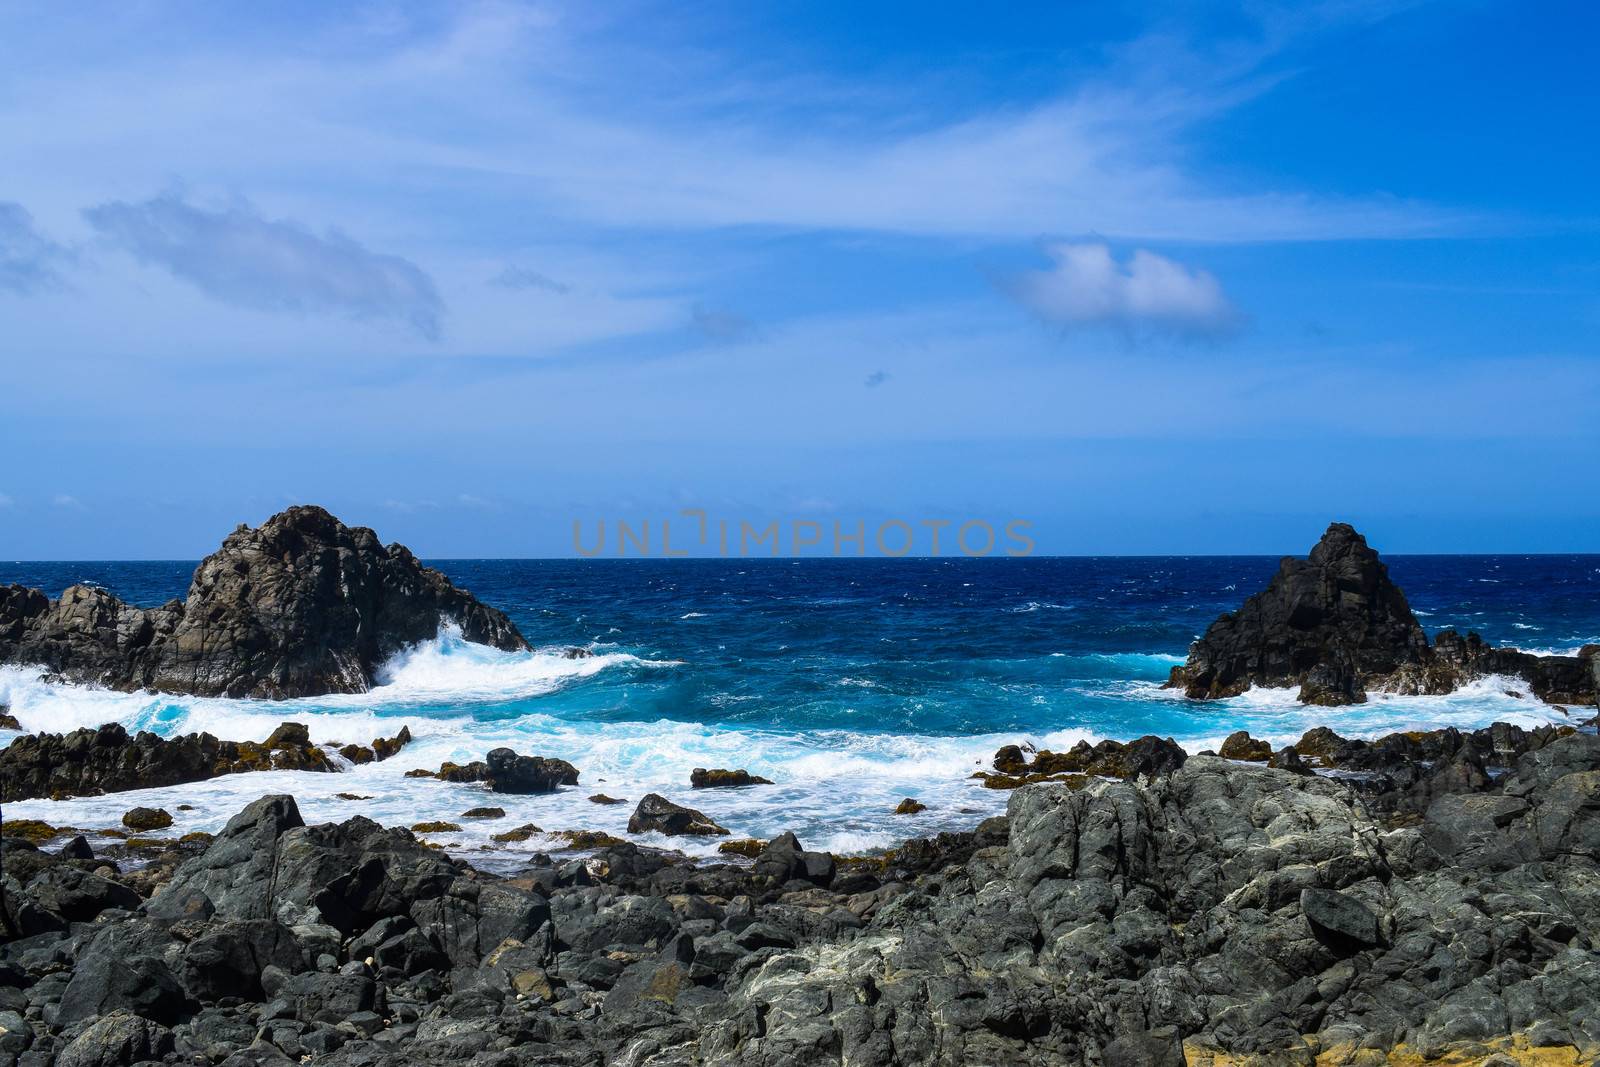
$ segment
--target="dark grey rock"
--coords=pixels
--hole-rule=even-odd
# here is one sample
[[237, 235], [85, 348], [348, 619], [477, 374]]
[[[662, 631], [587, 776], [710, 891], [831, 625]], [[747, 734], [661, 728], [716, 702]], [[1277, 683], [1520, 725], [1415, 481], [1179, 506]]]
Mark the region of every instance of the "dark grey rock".
[[1367, 948], [1380, 945], [1381, 937], [1377, 916], [1362, 902], [1344, 893], [1317, 887], [1302, 889], [1300, 896], [1301, 909], [1314, 932], [1333, 946], [1342, 947]]
[[658, 832], [671, 836], [681, 835], [702, 836], [727, 835], [729, 831], [718, 825], [702, 812], [674, 803], [658, 794], [650, 793], [641, 800], [629, 820], [628, 829], [630, 833]]
[[186, 599], [154, 609], [133, 608], [101, 589], [74, 585], [57, 602], [21, 586], [0, 587], [0, 662], [40, 665], [65, 678], [126, 690], [143, 689], [208, 696], [283, 698], [366, 691], [383, 661], [410, 645], [435, 637], [444, 622], [457, 626], [468, 640], [514, 651], [529, 647], [511, 621], [419, 562], [404, 545], [383, 546], [371, 529], [346, 527], [321, 507], [297, 506], [273, 516], [256, 529], [241, 525], [195, 571]]

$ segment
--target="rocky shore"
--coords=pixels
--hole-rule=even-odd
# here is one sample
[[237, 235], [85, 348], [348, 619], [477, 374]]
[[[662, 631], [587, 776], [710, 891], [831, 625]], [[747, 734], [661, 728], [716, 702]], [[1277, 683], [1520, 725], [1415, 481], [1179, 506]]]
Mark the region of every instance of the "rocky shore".
[[61, 734], [23, 735], [0, 751], [0, 801], [45, 798], [57, 799], [182, 784], [240, 772], [271, 769], [336, 772], [345, 764], [366, 764], [391, 757], [412, 740], [409, 729], [403, 726], [394, 737], [374, 739], [370, 745], [352, 744], [313, 745], [306, 725], [286, 721], [261, 743], [222, 741], [207, 732], [166, 739], [144, 730], [132, 736], [118, 723]]
[[1540, 700], [1559, 705], [1594, 706], [1600, 693], [1600, 646], [1586, 646], [1577, 656], [1538, 656], [1516, 650], [1489, 647], [1474, 633], [1440, 632], [1431, 644], [1403, 594], [1366, 540], [1348, 524], [1333, 523], [1305, 560], [1287, 556], [1266, 589], [1248, 598], [1239, 610], [1220, 616], [1192, 646], [1186, 664], [1172, 669], [1168, 686], [1200, 700], [1237, 696], [1254, 686], [1298, 687], [1300, 702], [1333, 707], [1366, 702], [1368, 690], [1407, 694], [1446, 694], [1475, 679], [1496, 675], [1521, 679]]
[[[791, 833], [750, 849], [752, 860], [706, 863], [616, 840], [587, 841], [584, 855], [536, 855], [512, 877], [494, 877], [367, 818], [306, 827], [291, 796], [264, 797], [237, 814], [216, 838], [115, 847], [95, 856], [83, 840], [3, 838], [5, 939], [0, 948], [0, 1061], [81, 1067], [141, 1062], [247, 1064], [775, 1064], [1167, 1064], [1594, 1063], [1600, 1049], [1600, 736], [1567, 728], [1526, 731], [1503, 724], [1469, 734], [1449, 730], [1359, 743], [1319, 729], [1271, 758], [1286, 767], [1194, 755], [1152, 739], [1101, 751], [1094, 771], [1016, 786], [1004, 817], [864, 859], [807, 852]], [[1055, 756], [1008, 747], [996, 754], [997, 775], [1057, 764]], [[1229, 738], [1232, 750], [1262, 755], [1250, 738]]]
[[186, 599], [154, 608], [137, 608], [96, 587], [75, 584], [54, 601], [38, 590], [15, 585], [0, 587], [0, 663], [45, 667], [56, 678], [122, 690], [151, 690], [175, 694], [279, 699], [367, 691], [382, 663], [408, 646], [436, 637], [442, 625], [455, 625], [467, 640], [505, 650], [525, 650], [528, 644], [510, 620], [421, 563], [402, 545], [383, 546], [372, 529], [345, 526], [321, 507], [296, 506], [273, 516], [256, 529], [241, 525], [196, 569]]

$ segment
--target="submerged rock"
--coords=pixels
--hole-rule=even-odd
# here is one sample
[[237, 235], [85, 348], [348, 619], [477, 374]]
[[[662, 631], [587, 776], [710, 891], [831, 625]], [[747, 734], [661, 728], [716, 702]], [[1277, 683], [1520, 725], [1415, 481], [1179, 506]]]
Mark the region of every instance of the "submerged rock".
[[0, 662], [44, 667], [60, 678], [123, 690], [147, 689], [180, 694], [277, 699], [367, 691], [384, 661], [411, 645], [436, 637], [442, 625], [456, 626], [467, 640], [506, 650], [525, 650], [529, 645], [506, 616], [452, 585], [442, 574], [422, 565], [404, 545], [383, 546], [370, 528], [345, 526], [319, 506], [296, 506], [271, 517], [258, 528], [241, 525], [196, 569], [186, 599], [149, 609], [135, 607], [98, 588], [77, 584], [53, 602], [40, 592], [15, 585], [0, 588]]

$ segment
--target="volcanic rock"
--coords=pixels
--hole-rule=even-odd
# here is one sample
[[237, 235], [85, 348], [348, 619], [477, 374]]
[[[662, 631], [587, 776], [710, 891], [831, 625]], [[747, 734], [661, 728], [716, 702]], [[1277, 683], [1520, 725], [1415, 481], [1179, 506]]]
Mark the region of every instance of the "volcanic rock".
[[[509, 748], [498, 748], [488, 753], [485, 763], [485, 779], [492, 791], [509, 794], [532, 794], [554, 792], [560, 785], [578, 785], [579, 772], [572, 764], [560, 759], [519, 755]], [[445, 777], [441, 768], [440, 778]]]
[[1263, 762], [1269, 759], [1273, 753], [1271, 745], [1265, 741], [1253, 739], [1247, 731], [1240, 730], [1230, 734], [1223, 742], [1217, 754], [1222, 758], [1245, 761]]
[[628, 832], [637, 834], [654, 831], [668, 835], [719, 836], [729, 834], [728, 830], [718, 825], [700, 811], [674, 803], [658, 794], [650, 793], [641, 800], [629, 820]]
[[691, 787], [698, 789], [705, 788], [736, 787], [763, 784], [773, 784], [770, 780], [749, 774], [746, 770], [739, 770], [694, 768], [691, 774]]
[[37, 797], [79, 796], [174, 785], [252, 770], [287, 769], [332, 772], [339, 768], [326, 752], [308, 742], [302, 725], [284, 723], [272, 735], [281, 744], [221, 741], [207, 732], [166, 739], [144, 730], [131, 737], [120, 724], [111, 723], [95, 729], [82, 728], [67, 734], [42, 734], [20, 736], [0, 752], [0, 802]]
[[299, 505], [273, 516], [256, 529], [241, 525], [196, 569], [186, 599], [147, 609], [126, 604], [102, 589], [73, 585], [57, 600], [17, 585], [0, 588], [0, 662], [44, 667], [58, 678], [124, 690], [148, 689], [179, 694], [277, 699], [367, 691], [382, 663], [407, 647], [435, 637], [443, 624], [457, 627], [465, 639], [505, 650], [525, 650], [528, 644], [507, 617], [457, 588], [399, 544], [384, 547], [369, 528], [345, 526], [322, 508]]
[[1557, 704], [1593, 703], [1600, 688], [1600, 660], [1536, 655], [1486, 646], [1478, 636], [1442, 631], [1433, 646], [1376, 552], [1349, 524], [1333, 523], [1305, 560], [1287, 556], [1265, 590], [1248, 598], [1237, 612], [1221, 615], [1191, 647], [1186, 664], [1173, 668], [1167, 685], [1199, 700], [1234, 697], [1254, 686], [1297, 687], [1301, 703], [1335, 707], [1365, 702], [1369, 690], [1414, 694], [1443, 694], [1474, 678], [1496, 673], [1525, 678], [1538, 698]]

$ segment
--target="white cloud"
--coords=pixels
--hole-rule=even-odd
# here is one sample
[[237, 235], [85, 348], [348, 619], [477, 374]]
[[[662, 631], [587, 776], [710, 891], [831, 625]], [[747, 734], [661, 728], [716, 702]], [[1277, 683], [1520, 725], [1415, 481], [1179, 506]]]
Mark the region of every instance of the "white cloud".
[[[461, 6], [442, 22], [379, 35], [328, 20], [304, 30], [310, 38], [290, 61], [276, 48], [252, 48], [249, 35], [191, 44], [180, 57], [76, 48], [95, 57], [27, 70], [0, 129], [37, 174], [71, 174], [75, 184], [92, 181], [82, 161], [114, 152], [122, 181], [158, 182], [175, 173], [210, 188], [277, 186], [288, 197], [340, 198], [337, 219], [364, 218], [395, 229], [443, 227], [474, 210], [500, 209], [521, 221], [620, 227], [689, 228], [753, 225], [1005, 238], [1087, 231], [1124, 239], [1283, 240], [1433, 235], [1462, 221], [1428, 207], [1378, 196], [1339, 198], [1302, 188], [1242, 187], [1205, 178], [1187, 160], [1199, 128], [1269, 89], [1275, 79], [1263, 72], [1290, 31], [1261, 31], [1259, 40], [1199, 57], [1157, 33], [1120, 51], [1118, 60], [1041, 99], [937, 107], [941, 76], [843, 79], [751, 62], [736, 52], [693, 42], [693, 27], [641, 46], [636, 20], [579, 8], [529, 11], [499, 5]], [[125, 14], [118, 34], [162, 41], [160, 10]], [[398, 191], [407, 205], [438, 191], [419, 218], [386, 215]], [[338, 176], [309, 194], [305, 174]]]
[[1192, 269], [1148, 250], [1137, 250], [1123, 263], [1118, 263], [1105, 243], [1060, 243], [1050, 244], [1045, 250], [1055, 263], [1050, 269], [1027, 273], [1013, 280], [1009, 288], [1017, 299], [1047, 321], [1069, 327], [1112, 327], [1136, 332], [1151, 329], [1192, 336], [1222, 336], [1237, 328], [1240, 317], [1215, 277], [1205, 270]]
[[53, 503], [56, 507], [69, 510], [85, 510], [84, 505], [75, 497], [68, 494], [62, 493], [54, 496]]
[[100, 235], [128, 251], [141, 262], [160, 266], [218, 301], [266, 311], [337, 312], [358, 319], [398, 319], [432, 341], [438, 339], [443, 305], [432, 279], [413, 263], [399, 256], [374, 252], [334, 229], [320, 236], [293, 220], [268, 220], [244, 204], [216, 211], [195, 207], [176, 193], [166, 193], [142, 202], [111, 201], [85, 210], [85, 217]]

